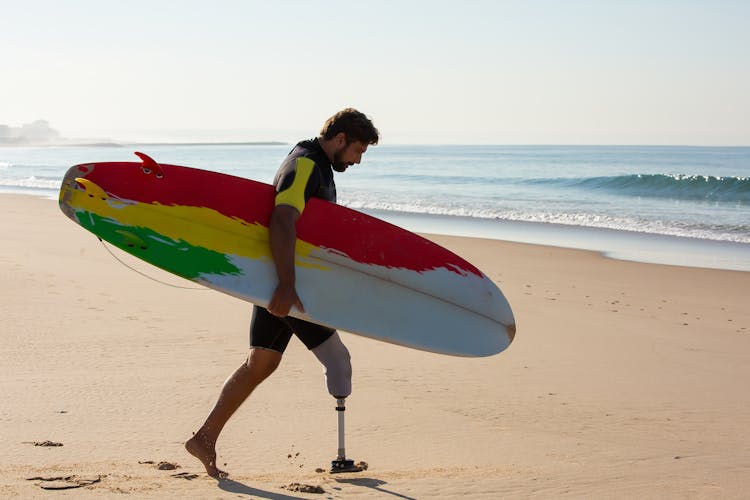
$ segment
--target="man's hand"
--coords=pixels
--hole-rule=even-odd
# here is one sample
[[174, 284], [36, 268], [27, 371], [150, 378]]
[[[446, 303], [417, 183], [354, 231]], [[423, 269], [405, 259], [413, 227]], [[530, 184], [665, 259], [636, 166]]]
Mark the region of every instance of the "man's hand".
[[284, 317], [288, 316], [292, 306], [296, 307], [300, 312], [304, 313], [305, 311], [300, 299], [293, 285], [279, 284], [273, 294], [267, 310], [272, 314], [279, 317]]

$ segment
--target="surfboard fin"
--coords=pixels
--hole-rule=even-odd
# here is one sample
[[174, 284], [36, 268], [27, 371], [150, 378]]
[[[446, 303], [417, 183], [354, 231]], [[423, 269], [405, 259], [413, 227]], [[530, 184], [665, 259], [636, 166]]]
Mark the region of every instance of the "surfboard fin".
[[122, 237], [125, 245], [130, 248], [137, 248], [141, 250], [145, 250], [149, 247], [144, 240], [139, 237], [135, 234], [131, 232], [123, 230], [116, 230], [115, 232]]
[[155, 177], [159, 179], [164, 178], [164, 172], [161, 166], [153, 159], [149, 156], [141, 152], [135, 152], [134, 154], [139, 157], [143, 161], [142, 170], [145, 174], [149, 174], [154, 173]]
[[83, 177], [79, 177], [75, 178], [75, 182], [85, 191], [88, 196], [94, 198], [94, 197], [99, 198], [102, 200], [107, 200], [109, 196], [102, 188], [95, 183]]

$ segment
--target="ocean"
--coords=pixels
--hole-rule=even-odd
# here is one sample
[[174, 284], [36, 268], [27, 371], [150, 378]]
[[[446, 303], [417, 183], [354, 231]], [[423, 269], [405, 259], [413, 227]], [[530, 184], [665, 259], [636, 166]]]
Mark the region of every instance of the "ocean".
[[[336, 177], [340, 203], [416, 231], [509, 240], [599, 251], [614, 258], [660, 263], [750, 271], [750, 147], [584, 146], [533, 146], [381, 145], [370, 147], [361, 164]], [[138, 161], [132, 152], [139, 149], [161, 162], [203, 168], [269, 182], [292, 144], [224, 144], [158, 145], [141, 144], [117, 146], [0, 147], [0, 191], [56, 197], [63, 174], [71, 165], [99, 161]]]

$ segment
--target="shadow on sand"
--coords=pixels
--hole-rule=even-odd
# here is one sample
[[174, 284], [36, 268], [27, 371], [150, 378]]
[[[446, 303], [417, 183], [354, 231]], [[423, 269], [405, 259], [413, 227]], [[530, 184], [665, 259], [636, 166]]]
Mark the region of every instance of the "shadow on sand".
[[347, 479], [335, 479], [339, 483], [349, 484], [369, 488], [382, 493], [409, 500], [417, 500], [413, 497], [410, 497], [399, 493], [382, 488], [383, 485], [388, 484], [386, 481], [372, 478], [362, 477]]
[[[240, 495], [244, 495], [255, 498], [260, 498], [272, 500], [298, 500], [310, 497], [295, 496], [258, 489], [230, 479], [222, 479], [217, 481], [217, 486], [224, 491]], [[360, 478], [342, 479], [337, 478], [336, 482], [342, 484], [348, 484], [372, 489], [381, 493], [408, 500], [417, 500], [413, 497], [411, 497], [383, 488], [382, 486], [389, 483], [379, 479], [359, 477]]]
[[261, 498], [273, 500], [298, 500], [307, 498], [309, 497], [294, 496], [258, 489], [230, 479], [221, 479], [216, 481], [218, 486], [222, 490], [240, 495], [246, 495], [255, 498]]

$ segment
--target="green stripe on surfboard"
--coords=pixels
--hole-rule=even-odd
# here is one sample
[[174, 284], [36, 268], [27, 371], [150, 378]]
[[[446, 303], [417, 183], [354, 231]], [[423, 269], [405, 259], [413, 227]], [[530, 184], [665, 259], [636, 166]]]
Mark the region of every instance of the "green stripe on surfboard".
[[227, 255], [202, 247], [192, 245], [182, 240], [176, 241], [145, 227], [126, 226], [114, 220], [87, 211], [77, 210], [76, 216], [80, 225], [91, 232], [121, 249], [156, 266], [188, 279], [194, 279], [207, 274], [230, 275], [239, 275], [243, 272], [230, 261]]

